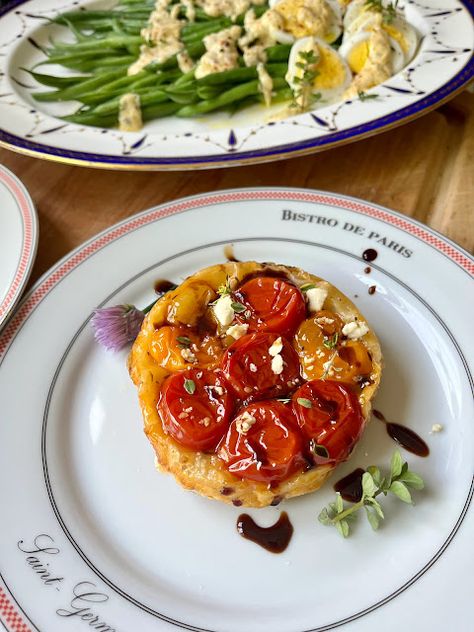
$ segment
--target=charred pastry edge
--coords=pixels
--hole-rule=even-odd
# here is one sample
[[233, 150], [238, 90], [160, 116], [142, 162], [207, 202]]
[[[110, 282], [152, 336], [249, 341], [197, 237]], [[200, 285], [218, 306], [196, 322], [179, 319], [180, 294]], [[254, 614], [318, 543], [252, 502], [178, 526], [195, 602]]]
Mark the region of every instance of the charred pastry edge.
[[[340, 315], [345, 322], [356, 320], [367, 321], [347, 296], [326, 280], [294, 267], [279, 264], [250, 261], [220, 264], [200, 270], [186, 279], [175, 289], [161, 297], [146, 317], [130, 354], [128, 363], [130, 375], [138, 390], [145, 432], [155, 451], [157, 467], [160, 471], [171, 473], [184, 488], [195, 491], [203, 495], [235, 506], [262, 507], [317, 490], [334, 469], [334, 465], [322, 465], [293, 475], [273, 487], [263, 483], [239, 479], [228, 472], [224, 465], [216, 455], [192, 451], [179, 445], [165, 433], [156, 408], [161, 384], [169, 373], [154, 362], [148, 350], [151, 337], [156, 329], [167, 324], [181, 324], [187, 326], [195, 326], [197, 321], [208, 308], [208, 304], [218, 297], [217, 289], [226, 282], [228, 276], [237, 278], [239, 286], [251, 277], [263, 274], [285, 278], [299, 288], [308, 283], [320, 284], [324, 283], [328, 290], [325, 308]], [[369, 419], [372, 400], [379, 386], [382, 367], [382, 357], [379, 343], [371, 328], [362, 339], [371, 356], [373, 364], [372, 381], [359, 396], [365, 426]], [[174, 309], [169, 317], [169, 308], [184, 291], [192, 290], [193, 284], [200, 287], [201, 309], [196, 311], [192, 323], [180, 322]]]

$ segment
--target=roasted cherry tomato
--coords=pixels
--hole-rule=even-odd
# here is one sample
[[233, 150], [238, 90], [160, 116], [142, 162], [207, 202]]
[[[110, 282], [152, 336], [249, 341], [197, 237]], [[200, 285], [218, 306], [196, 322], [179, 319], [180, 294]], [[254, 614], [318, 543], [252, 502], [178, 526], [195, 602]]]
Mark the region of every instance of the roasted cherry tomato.
[[154, 332], [151, 344], [151, 355], [159, 365], [173, 372], [183, 370], [195, 364], [205, 368], [213, 368], [217, 366], [221, 358], [223, 350], [218, 338], [207, 334], [200, 336], [191, 330], [184, 327], [172, 326], [163, 326]]
[[235, 301], [246, 307], [246, 311], [236, 315], [236, 319], [243, 323], [249, 324], [249, 333], [256, 331], [275, 332], [291, 337], [306, 315], [306, 307], [304, 298], [300, 290], [295, 286], [281, 278], [266, 277], [256, 277], [244, 283], [234, 294]]
[[218, 455], [225, 463], [229, 472], [240, 478], [268, 483], [283, 480], [300, 469], [302, 470], [307, 464], [303, 456], [303, 439], [290, 406], [277, 401], [265, 401], [251, 404], [241, 409], [238, 415], [232, 422], [226, 435], [219, 446]]
[[360, 376], [370, 375], [372, 368], [372, 363], [367, 349], [361, 341], [342, 340], [342, 333], [343, 322], [337, 314], [324, 310], [316, 313], [314, 317], [306, 319], [300, 326], [295, 336], [295, 347], [303, 363], [304, 376], [308, 379], [320, 379], [324, 376], [328, 380], [334, 380], [354, 384]]
[[222, 374], [218, 372], [201, 369], [190, 369], [183, 372], [169, 376], [163, 384], [157, 408], [162, 420], [164, 430], [174, 438], [180, 444], [191, 449], [201, 451], [210, 451], [214, 449], [228, 429], [234, 406], [234, 399]]
[[292, 398], [292, 405], [300, 427], [306, 437], [310, 442], [310, 449], [316, 463], [329, 462], [337, 463], [346, 459], [362, 433], [364, 422], [360, 405], [356, 394], [349, 386], [329, 381], [314, 380], [305, 384], [296, 391]]
[[276, 397], [282, 397], [293, 390], [300, 383], [299, 362], [298, 357], [289, 341], [275, 333], [255, 333], [245, 335], [231, 345], [225, 352], [222, 362], [222, 367], [226, 377], [240, 399], [248, 401]]

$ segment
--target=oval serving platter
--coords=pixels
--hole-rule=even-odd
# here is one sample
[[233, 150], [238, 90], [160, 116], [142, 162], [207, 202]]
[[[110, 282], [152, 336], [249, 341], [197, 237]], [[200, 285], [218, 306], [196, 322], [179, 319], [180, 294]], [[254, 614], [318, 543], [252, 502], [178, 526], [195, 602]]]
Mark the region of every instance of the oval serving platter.
[[193, 120], [171, 117], [148, 123], [141, 132], [127, 133], [66, 123], [57, 116], [71, 112], [71, 107], [45, 106], [35, 102], [30, 93], [39, 87], [22, 68], [29, 68], [42, 59], [41, 47], [48, 42], [48, 38], [61, 32], [60, 27], [45, 26], [45, 19], [78, 6], [90, 7], [113, 6], [114, 2], [81, 2], [66, 0], [59, 5], [53, 0], [14, 0], [0, 11], [0, 144], [23, 153], [56, 161], [115, 169], [138, 170], [207, 168], [257, 163], [320, 151], [372, 135], [414, 119], [453, 97], [472, 79], [474, 68], [473, 53], [474, 47], [473, 0], [401, 0], [399, 7], [405, 7], [407, 16], [423, 37], [418, 52], [406, 68], [369, 92], [377, 97], [362, 100], [357, 98], [326, 106], [311, 112], [278, 121], [266, 122], [268, 117], [263, 108], [235, 115], [217, 114]]
[[[458, 632], [471, 630], [472, 507], [474, 447], [472, 379], [473, 338], [467, 315], [473, 282], [474, 260], [456, 245], [420, 223], [359, 199], [309, 190], [276, 188], [226, 191], [177, 200], [125, 220], [82, 245], [52, 268], [28, 295], [0, 337], [0, 492], [3, 507], [0, 544], [0, 619], [7, 630], [62, 632], [67, 630], [241, 632], [321, 632], [337, 628], [351, 632], [410, 630], [440, 632], [451, 628], [453, 608]], [[271, 525], [285, 509], [296, 530], [287, 550], [276, 556], [240, 537], [235, 526], [241, 510], [182, 490], [171, 477], [155, 472], [152, 451], [143, 433], [136, 393], [126, 370], [126, 352], [111, 354], [95, 344], [90, 325], [93, 308], [121, 303], [150, 304], [158, 278], [177, 282], [201, 267], [223, 261], [226, 245], [233, 244], [235, 257], [296, 265], [330, 280], [356, 303], [380, 337], [386, 365], [375, 406], [389, 419], [409, 426], [427, 441], [431, 455], [424, 459], [402, 451], [412, 470], [424, 476], [426, 491], [414, 493], [415, 508], [387, 497], [383, 502], [386, 519], [376, 534], [361, 515], [347, 541], [317, 521], [319, 511], [335, 496], [330, 482], [317, 493], [284, 502], [281, 506], [248, 511], [260, 525]], [[332, 483], [357, 467], [388, 464], [394, 446], [382, 423], [373, 418], [350, 461], [338, 468]], [[362, 254], [370, 247], [379, 253], [368, 272]], [[433, 424], [443, 424], [441, 432], [432, 432]]]

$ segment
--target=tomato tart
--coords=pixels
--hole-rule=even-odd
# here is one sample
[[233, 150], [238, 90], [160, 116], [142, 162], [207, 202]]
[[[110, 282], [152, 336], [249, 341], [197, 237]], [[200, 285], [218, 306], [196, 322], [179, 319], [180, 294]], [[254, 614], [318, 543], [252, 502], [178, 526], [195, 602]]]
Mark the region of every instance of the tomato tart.
[[317, 490], [336, 466], [348, 458], [361, 436], [370, 414], [372, 400], [380, 382], [382, 358], [378, 340], [365, 319], [349, 299], [329, 282], [294, 267], [256, 262], [231, 262], [202, 269], [160, 298], [146, 317], [129, 357], [130, 374], [138, 389], [146, 434], [155, 451], [157, 468], [173, 474], [180, 484], [203, 495], [239, 506], [262, 507]]

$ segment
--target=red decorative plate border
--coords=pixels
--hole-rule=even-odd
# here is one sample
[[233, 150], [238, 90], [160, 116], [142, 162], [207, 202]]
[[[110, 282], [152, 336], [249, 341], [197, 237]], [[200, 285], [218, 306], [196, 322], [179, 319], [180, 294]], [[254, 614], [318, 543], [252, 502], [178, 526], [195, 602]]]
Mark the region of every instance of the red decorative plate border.
[[[317, 203], [338, 207], [381, 220], [412, 235], [441, 252], [469, 274], [474, 276], [474, 259], [469, 254], [440, 234], [412, 219], [362, 200], [318, 191], [298, 189], [275, 189], [251, 189], [231, 190], [185, 198], [138, 214], [106, 230], [77, 248], [59, 262], [39, 280], [26, 297], [17, 312], [4, 329], [0, 337], [0, 358], [4, 356], [22, 326], [38, 305], [65, 276], [99, 250], [121, 237], [139, 228], [166, 217], [203, 206], [229, 202], [259, 200], [294, 201]], [[31, 632], [31, 628], [26, 624], [7, 593], [0, 584], [0, 619], [11, 632]], [[0, 178], [3, 182], [3, 174], [0, 170]], [[16, 190], [21, 192], [17, 185]]]
[[38, 234], [36, 213], [33, 202], [26, 190], [18, 178], [6, 168], [2, 166], [0, 168], [0, 181], [10, 192], [14, 198], [19, 208], [23, 225], [23, 239], [19, 261], [13, 281], [4, 299], [0, 304], [0, 327], [19, 298], [24, 287], [28, 279], [36, 253], [37, 241]]

